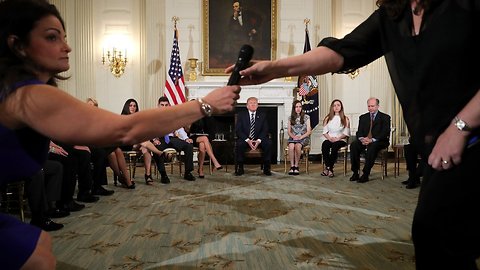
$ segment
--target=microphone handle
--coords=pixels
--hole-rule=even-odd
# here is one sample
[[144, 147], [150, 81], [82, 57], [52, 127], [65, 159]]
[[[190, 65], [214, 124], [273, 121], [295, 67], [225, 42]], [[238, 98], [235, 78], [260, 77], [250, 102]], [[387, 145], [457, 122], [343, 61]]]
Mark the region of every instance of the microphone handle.
[[234, 85], [238, 84], [241, 77], [241, 74], [240, 76], [239, 72], [241, 69], [237, 67], [237, 64], [234, 69], [234, 71], [232, 71], [232, 73], [227, 83], [227, 85]]

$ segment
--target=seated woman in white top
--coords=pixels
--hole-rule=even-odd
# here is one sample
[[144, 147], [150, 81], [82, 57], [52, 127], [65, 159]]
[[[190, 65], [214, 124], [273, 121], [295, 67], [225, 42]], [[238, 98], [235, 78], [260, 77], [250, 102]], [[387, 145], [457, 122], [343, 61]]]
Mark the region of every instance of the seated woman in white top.
[[345, 116], [344, 111], [343, 104], [340, 100], [336, 99], [332, 101], [330, 106], [330, 110], [329, 114], [325, 117], [323, 123], [324, 127], [323, 130], [323, 134], [326, 139], [322, 144], [322, 153], [325, 165], [325, 170], [320, 174], [323, 176], [334, 177], [333, 168], [338, 156], [338, 152], [340, 148], [346, 146], [348, 138], [350, 135], [350, 123], [349, 118]]
[[309, 115], [306, 115], [302, 108], [302, 104], [300, 100], [295, 100], [292, 105], [292, 110], [291, 115], [288, 122], [288, 154], [290, 159], [291, 167], [289, 175], [299, 175], [299, 166], [298, 166], [301, 154], [302, 154], [302, 148], [310, 143], [310, 135], [312, 131], [311, 128], [310, 119]]

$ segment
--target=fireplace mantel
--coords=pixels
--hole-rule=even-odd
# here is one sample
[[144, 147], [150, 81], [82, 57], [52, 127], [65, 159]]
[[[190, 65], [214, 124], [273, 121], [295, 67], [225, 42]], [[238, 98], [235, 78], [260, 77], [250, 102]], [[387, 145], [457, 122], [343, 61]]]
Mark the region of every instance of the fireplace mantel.
[[[259, 99], [259, 103], [264, 104], [274, 104], [291, 105], [293, 98], [293, 89], [295, 86], [296, 82], [270, 82], [260, 85], [246, 86], [242, 86], [242, 89], [238, 103], [246, 103], [247, 98], [253, 96], [257, 97]], [[185, 83], [189, 90], [188, 95], [188, 99], [195, 98], [204, 96], [214, 89], [220, 87], [225, 86], [227, 82], [189, 82], [191, 81]]]
[[[287, 123], [286, 119], [288, 119], [291, 109], [294, 96], [293, 95], [293, 90], [296, 84], [295, 82], [287, 82], [275, 81], [259, 85], [247, 86], [243, 86], [240, 95], [240, 99], [238, 100], [238, 104], [245, 104], [248, 98], [253, 96], [258, 98], [260, 106], [277, 106], [277, 127], [281, 127], [283, 123], [283, 128], [287, 129]], [[226, 82], [215, 82], [207, 81], [193, 82], [189, 81], [185, 83], [188, 88], [188, 99], [203, 97], [216, 88], [221, 87], [226, 85]], [[281, 156], [283, 152], [280, 148], [280, 144], [278, 142], [277, 149], [277, 161], [279, 161], [283, 158]]]

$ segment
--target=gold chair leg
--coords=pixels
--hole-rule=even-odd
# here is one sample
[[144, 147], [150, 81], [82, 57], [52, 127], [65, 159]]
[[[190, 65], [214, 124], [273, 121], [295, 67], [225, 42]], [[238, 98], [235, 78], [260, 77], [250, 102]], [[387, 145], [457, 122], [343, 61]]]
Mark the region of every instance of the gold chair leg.
[[304, 156], [307, 156], [305, 157], [306, 167], [306, 173], [309, 174], [309, 160], [308, 153]]

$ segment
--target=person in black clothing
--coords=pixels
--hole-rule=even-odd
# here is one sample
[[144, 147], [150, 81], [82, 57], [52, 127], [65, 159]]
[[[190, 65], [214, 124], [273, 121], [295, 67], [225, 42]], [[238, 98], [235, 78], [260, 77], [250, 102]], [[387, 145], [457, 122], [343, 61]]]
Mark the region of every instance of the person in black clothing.
[[[480, 257], [478, 245], [480, 241], [480, 220], [476, 215], [480, 210], [480, 182], [478, 178], [478, 158], [480, 154], [480, 94], [480, 51], [477, 46], [480, 42], [480, 0], [377, 0], [378, 9], [368, 18], [343, 38], [325, 37], [316, 48], [302, 55], [271, 61], [261, 61], [240, 72], [240, 85], [264, 83], [276, 78], [306, 74], [349, 73], [384, 56], [408, 128], [415, 143], [428, 165], [424, 171], [419, 198], [412, 225], [412, 236], [415, 248], [416, 269], [477, 269], [475, 260]], [[234, 70], [232, 65], [226, 72]]]
[[207, 153], [210, 158], [216, 170], [221, 170], [223, 167], [218, 161], [213, 152], [212, 146], [208, 137], [206, 118], [203, 118], [193, 123], [188, 128], [187, 132], [188, 132], [190, 138], [194, 141], [194, 145], [198, 147], [198, 170], [199, 178], [204, 178], [204, 163]]
[[68, 210], [61, 209], [56, 207], [55, 203], [61, 199], [61, 188], [62, 184], [63, 168], [62, 164], [56, 161], [46, 160], [43, 169], [36, 174], [25, 181], [25, 191], [31, 214], [31, 219], [30, 224], [38, 227], [46, 231], [55, 231], [64, 227], [64, 225], [54, 222], [49, 218], [59, 218], [67, 216], [70, 214]]
[[[183, 128], [180, 128], [175, 131], [164, 136], [155, 138], [152, 141], [156, 148], [161, 151], [161, 155], [154, 155], [154, 159], [157, 165], [159, 171], [161, 175], [161, 183], [167, 184], [171, 182], [166, 174], [164, 162], [167, 157], [163, 151], [168, 148], [173, 148], [178, 151], [183, 151], [184, 153], [185, 170], [184, 179], [190, 181], [194, 181], [197, 179], [192, 175], [193, 167], [193, 140], [187, 136], [187, 134]], [[164, 96], [159, 98], [157, 106], [163, 109], [170, 106], [168, 99]]]
[[405, 145], [404, 146], [404, 151], [407, 169], [409, 177], [408, 179], [402, 182], [402, 184], [405, 184], [407, 189], [412, 189], [416, 188], [420, 186], [420, 178], [423, 174], [425, 166], [424, 156], [419, 158], [420, 152], [413, 142], [409, 139], [410, 143]]
[[[358, 129], [356, 133], [356, 140], [353, 141], [350, 146], [351, 162], [351, 169], [353, 174], [349, 181], [356, 181], [359, 183], [364, 183], [369, 181], [369, 175], [379, 151], [388, 147], [389, 146], [390, 128], [391, 120], [390, 116], [379, 111], [379, 100], [376, 98], [368, 98], [367, 103], [369, 112], [360, 116], [359, 121]], [[365, 163], [362, 176], [360, 178], [358, 173], [360, 166], [360, 153], [366, 150], [365, 159]]]

